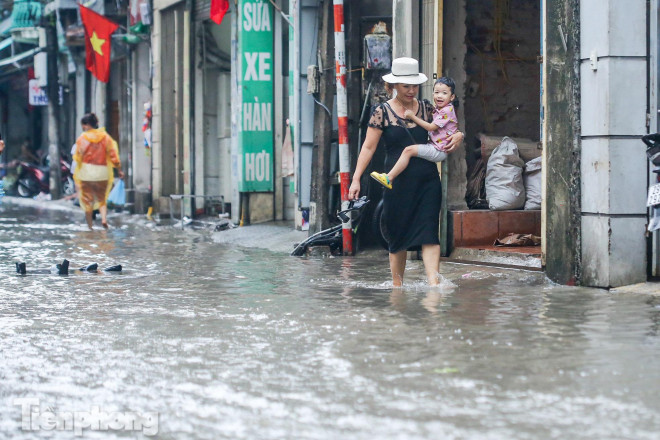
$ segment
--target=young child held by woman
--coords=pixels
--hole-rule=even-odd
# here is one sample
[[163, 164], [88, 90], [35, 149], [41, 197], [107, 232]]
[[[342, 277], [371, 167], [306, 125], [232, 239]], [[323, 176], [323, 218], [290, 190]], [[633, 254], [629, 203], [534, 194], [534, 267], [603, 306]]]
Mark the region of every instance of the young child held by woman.
[[435, 107], [433, 114], [433, 121], [429, 123], [419, 118], [411, 110], [406, 110], [404, 117], [412, 121], [429, 132], [429, 142], [425, 144], [411, 145], [406, 147], [392, 169], [387, 173], [372, 172], [370, 176], [389, 189], [392, 189], [392, 181], [406, 169], [411, 157], [419, 157], [434, 162], [440, 162], [446, 159], [447, 155], [445, 149], [447, 139], [458, 130], [457, 116], [454, 109], [455, 95], [455, 83], [451, 78], [443, 77], [434, 81], [433, 96]]

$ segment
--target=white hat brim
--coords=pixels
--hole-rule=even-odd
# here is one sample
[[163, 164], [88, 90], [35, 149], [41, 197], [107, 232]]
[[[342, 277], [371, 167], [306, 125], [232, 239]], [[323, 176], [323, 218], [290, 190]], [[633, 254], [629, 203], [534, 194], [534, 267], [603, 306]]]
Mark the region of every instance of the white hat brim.
[[383, 75], [382, 79], [388, 83], [393, 84], [400, 84], [419, 85], [424, 83], [429, 79], [424, 73], [419, 73], [415, 75], [403, 76], [399, 76], [389, 73], [390, 74]]

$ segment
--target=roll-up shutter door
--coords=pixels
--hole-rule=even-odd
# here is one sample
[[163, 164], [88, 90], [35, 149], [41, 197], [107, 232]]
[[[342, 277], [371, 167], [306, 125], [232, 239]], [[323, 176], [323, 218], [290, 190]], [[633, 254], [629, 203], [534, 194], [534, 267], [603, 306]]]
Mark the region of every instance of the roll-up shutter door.
[[210, 8], [211, 0], [194, 0], [194, 6], [193, 17], [195, 21], [203, 21], [209, 19], [210, 15]]

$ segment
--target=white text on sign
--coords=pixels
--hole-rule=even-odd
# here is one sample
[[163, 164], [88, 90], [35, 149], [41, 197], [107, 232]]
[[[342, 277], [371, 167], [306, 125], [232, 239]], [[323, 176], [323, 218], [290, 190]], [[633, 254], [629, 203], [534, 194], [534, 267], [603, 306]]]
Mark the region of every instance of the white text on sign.
[[270, 154], [264, 150], [259, 153], [245, 153], [244, 157], [245, 169], [245, 182], [257, 181], [260, 182], [270, 180]]
[[257, 102], [253, 103], [243, 103], [243, 131], [272, 131], [271, 115], [272, 103], [260, 103]]
[[[244, 80], [247, 81], [270, 81], [271, 79], [270, 70], [271, 66], [270, 62], [271, 54], [267, 52], [253, 52], [255, 53], [246, 52], [245, 57], [247, 64]], [[256, 68], [258, 63], [258, 69]]]
[[271, 31], [271, 24], [269, 8], [263, 3], [245, 3], [243, 10], [243, 29], [246, 31]]

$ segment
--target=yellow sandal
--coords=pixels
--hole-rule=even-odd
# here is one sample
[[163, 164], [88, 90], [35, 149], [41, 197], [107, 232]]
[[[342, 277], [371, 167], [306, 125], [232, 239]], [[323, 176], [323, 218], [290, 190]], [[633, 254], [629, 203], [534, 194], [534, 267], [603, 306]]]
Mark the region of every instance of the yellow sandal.
[[374, 171], [370, 173], [370, 176], [384, 186], [389, 189], [392, 189], [392, 185], [389, 180], [389, 179], [385, 173], [379, 173]]

